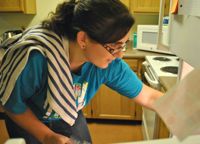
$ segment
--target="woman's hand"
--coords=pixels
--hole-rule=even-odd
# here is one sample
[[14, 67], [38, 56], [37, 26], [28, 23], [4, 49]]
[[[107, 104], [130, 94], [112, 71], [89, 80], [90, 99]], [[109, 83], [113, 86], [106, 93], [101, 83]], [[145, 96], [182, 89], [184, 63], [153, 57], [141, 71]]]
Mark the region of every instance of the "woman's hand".
[[43, 144], [74, 144], [71, 139], [63, 135], [55, 133], [51, 133], [53, 134], [49, 134], [44, 137]]

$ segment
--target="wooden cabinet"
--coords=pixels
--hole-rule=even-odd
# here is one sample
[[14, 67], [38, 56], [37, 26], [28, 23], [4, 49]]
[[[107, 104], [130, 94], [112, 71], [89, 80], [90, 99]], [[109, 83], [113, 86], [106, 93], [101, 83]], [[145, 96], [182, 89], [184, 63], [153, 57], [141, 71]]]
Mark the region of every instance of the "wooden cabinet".
[[122, 3], [126, 5], [129, 10], [130, 7], [130, 0], [120, 0]]
[[[114, 91], [104, 85], [103, 84], [88, 106], [84, 108], [83, 113], [84, 111], [84, 114], [87, 118], [112, 119], [134, 120], [141, 120], [142, 110], [141, 111], [141, 106], [137, 105], [134, 101], [126, 97], [121, 95]], [[124, 59], [129, 65], [133, 71], [135, 71], [138, 75], [140, 78], [141, 64], [144, 59], [140, 58], [142, 59]]]
[[102, 86], [98, 92], [95, 96], [93, 101], [92, 104], [93, 117], [95, 118], [110, 119], [126, 119], [128, 120], [135, 119], [136, 115], [136, 106], [134, 102], [130, 99], [123, 96], [112, 90], [104, 85], [102, 85]]
[[27, 14], [35, 14], [36, 12], [36, 0], [0, 0], [0, 12], [19, 12]]
[[131, 11], [136, 12], [144, 12], [157, 13], [159, 12], [160, 2], [160, 0], [130, 0], [131, 10]]
[[[131, 12], [138, 13], [159, 13], [160, 5], [160, 0], [119, 0], [126, 5]], [[168, 15], [169, 13], [170, 0], [165, 0], [165, 9], [164, 11], [165, 15]]]

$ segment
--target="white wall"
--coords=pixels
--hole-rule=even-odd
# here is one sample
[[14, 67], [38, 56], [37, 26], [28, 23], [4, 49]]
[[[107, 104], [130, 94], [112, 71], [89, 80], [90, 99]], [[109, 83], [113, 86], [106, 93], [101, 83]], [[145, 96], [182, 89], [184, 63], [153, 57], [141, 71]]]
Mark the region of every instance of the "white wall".
[[64, 0], [36, 0], [37, 14], [35, 15], [30, 15], [19, 13], [0, 13], [0, 34], [1, 34], [7, 30], [18, 28], [31, 26], [37, 24], [43, 20], [43, 19], [47, 18], [49, 12], [54, 11], [58, 3], [62, 2]]

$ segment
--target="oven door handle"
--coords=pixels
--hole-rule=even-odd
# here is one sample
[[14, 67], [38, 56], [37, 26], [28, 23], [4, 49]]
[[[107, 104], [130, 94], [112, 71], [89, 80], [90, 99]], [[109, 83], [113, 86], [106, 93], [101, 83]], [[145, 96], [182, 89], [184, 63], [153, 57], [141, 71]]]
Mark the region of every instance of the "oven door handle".
[[156, 79], [154, 80], [151, 79], [145, 71], [144, 74], [144, 75], [149, 84], [155, 86], [156, 88], [159, 84], [159, 83]]

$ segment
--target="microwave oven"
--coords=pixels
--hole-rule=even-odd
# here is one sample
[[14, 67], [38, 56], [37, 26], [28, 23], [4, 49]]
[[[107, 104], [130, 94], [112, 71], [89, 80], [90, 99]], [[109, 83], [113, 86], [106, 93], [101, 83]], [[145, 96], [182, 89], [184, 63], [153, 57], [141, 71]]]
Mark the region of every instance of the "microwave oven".
[[[159, 26], [157, 25], [138, 25], [137, 28], [137, 45], [136, 49], [150, 51], [158, 52], [163, 53], [170, 53], [172, 52], [160, 50], [158, 47], [158, 36]], [[168, 26], [166, 25], [167, 26], [163, 26], [162, 31], [162, 38], [161, 40], [163, 45], [169, 46], [168, 30]]]

